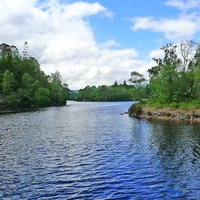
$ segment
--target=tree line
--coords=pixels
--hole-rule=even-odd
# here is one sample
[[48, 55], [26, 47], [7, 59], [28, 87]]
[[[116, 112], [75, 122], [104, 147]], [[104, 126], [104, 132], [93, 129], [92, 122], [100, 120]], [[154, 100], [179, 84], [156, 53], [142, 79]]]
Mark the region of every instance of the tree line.
[[[67, 86], [67, 84], [62, 84], [61, 79], [61, 74], [57, 71], [49, 76], [44, 73], [40, 68], [39, 62], [34, 58], [29, 56], [26, 48], [24, 48], [23, 55], [20, 57], [18, 48], [15, 46], [2, 43], [0, 46], [0, 105], [3, 106], [13, 107], [24, 106], [40, 106], [61, 105], [65, 105], [70, 91]], [[24, 45], [27, 45], [26, 41]]]
[[79, 101], [125, 101], [136, 100], [140, 98], [138, 93], [138, 89], [137, 89], [132, 85], [128, 85], [125, 80], [123, 84], [118, 84], [116, 80], [113, 85], [108, 86], [104, 85], [96, 87], [97, 86], [88, 86], [83, 89], [82, 89], [75, 95], [74, 100]]
[[143, 74], [141, 74], [136, 71], [133, 71], [129, 74], [131, 75], [129, 81], [132, 85], [122, 84], [115, 84], [111, 86], [101, 86], [97, 87], [93, 86], [92, 87], [88, 86], [85, 88], [79, 91], [77, 95], [75, 95], [75, 100], [82, 101], [84, 100], [89, 101], [98, 101], [139, 100], [141, 101], [145, 99], [145, 103], [151, 106], [156, 106], [161, 107], [166, 106], [178, 108], [178, 107], [185, 108], [189, 108], [187, 106], [200, 107], [200, 44], [196, 42], [192, 41], [184, 41], [179, 44], [167, 44], [160, 49], [163, 51], [163, 58], [152, 58], [155, 62], [155, 66], [149, 69], [148, 68], [149, 78], [149, 82], [145, 79]]
[[0, 106], [39, 106], [64, 105], [67, 99], [70, 99], [78, 101], [118, 101], [141, 100], [147, 99], [146, 104], [156, 106], [186, 107], [191, 106], [200, 107], [200, 44], [193, 41], [185, 41], [178, 44], [167, 44], [161, 48], [164, 56], [161, 58], [153, 58], [155, 65], [148, 70], [149, 76], [149, 81], [146, 80], [143, 75], [135, 71], [131, 71], [129, 82], [132, 84], [127, 84], [126, 81], [119, 85], [116, 80], [113, 85], [108, 86], [104, 85], [96, 87], [97, 86], [88, 86], [75, 93], [69, 90], [67, 84], [63, 84], [61, 80], [61, 76], [58, 71], [47, 76], [43, 71], [41, 71], [39, 62], [34, 58], [29, 56], [26, 48], [24, 48], [23, 54], [21, 57], [17, 48], [4, 43], [0, 45]]

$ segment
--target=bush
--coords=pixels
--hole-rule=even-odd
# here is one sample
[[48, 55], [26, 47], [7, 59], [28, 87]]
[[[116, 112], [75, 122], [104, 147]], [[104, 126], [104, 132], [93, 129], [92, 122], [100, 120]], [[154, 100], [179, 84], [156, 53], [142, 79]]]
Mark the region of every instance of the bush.
[[142, 112], [142, 108], [141, 104], [137, 103], [135, 104], [134, 104], [130, 107], [128, 111], [130, 117], [131, 116], [138, 117]]

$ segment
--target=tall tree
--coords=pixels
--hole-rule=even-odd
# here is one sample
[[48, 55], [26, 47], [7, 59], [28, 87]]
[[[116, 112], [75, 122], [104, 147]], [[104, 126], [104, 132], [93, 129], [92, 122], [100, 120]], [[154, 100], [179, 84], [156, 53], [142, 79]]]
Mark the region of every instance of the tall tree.
[[142, 85], [141, 84], [145, 82], [147, 80], [143, 77], [145, 76], [141, 74], [138, 72], [135, 71], [131, 72], [131, 78], [128, 80], [137, 88], [138, 88]]
[[134, 72], [131, 72], [131, 78], [129, 80], [134, 86], [136, 88], [137, 94], [137, 99], [140, 100], [143, 98], [144, 91], [142, 87], [141, 88], [142, 84], [143, 83], [147, 80], [143, 77], [145, 76], [136, 71], [132, 71]]

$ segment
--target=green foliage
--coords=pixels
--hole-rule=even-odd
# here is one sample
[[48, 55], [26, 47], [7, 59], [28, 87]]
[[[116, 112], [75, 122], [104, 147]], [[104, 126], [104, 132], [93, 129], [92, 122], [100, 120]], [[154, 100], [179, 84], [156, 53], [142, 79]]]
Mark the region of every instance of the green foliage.
[[75, 96], [74, 100], [79, 101], [126, 101], [133, 100], [137, 99], [137, 96], [136, 89], [132, 86], [124, 84], [116, 84], [116, 82], [111, 86], [101, 86], [97, 87], [93, 86], [92, 87], [88, 86], [85, 88], [80, 90]]
[[163, 106], [165, 105], [156, 101], [153, 100], [155, 99], [151, 99], [151, 98], [143, 102], [141, 102], [142, 104], [143, 105], [156, 108], [157, 109], [165, 107]]
[[8, 70], [6, 70], [3, 75], [2, 83], [2, 87], [3, 93], [4, 95], [8, 95], [14, 92], [15, 90], [15, 83], [16, 85], [15, 81], [15, 78], [13, 73]]
[[46, 76], [43, 71], [40, 70], [40, 65], [36, 59], [32, 57], [27, 56], [23, 58], [19, 56], [19, 53], [17, 47], [5, 44], [1, 44], [0, 47], [0, 99], [1, 105], [6, 106], [35, 106], [40, 105], [44, 106], [55, 105], [66, 105], [66, 100], [69, 95], [70, 91], [67, 87], [67, 85], [62, 85], [61, 76], [58, 71], [50, 76]]
[[130, 117], [131, 116], [138, 117], [142, 112], [142, 105], [139, 103], [135, 103], [137, 104], [134, 104], [130, 107], [128, 111]]
[[175, 102], [171, 102], [173, 103], [170, 103], [168, 107], [173, 108], [179, 108], [179, 103]]
[[38, 105], [42, 106], [51, 105], [51, 102], [50, 93], [49, 89], [44, 88], [40, 87], [35, 91], [35, 98]]
[[65, 104], [66, 100], [65, 93], [63, 87], [59, 81], [55, 79], [52, 80], [54, 81], [52, 81], [50, 89], [51, 93], [52, 101], [54, 105], [61, 105]]
[[[157, 65], [148, 70], [150, 77], [149, 87], [149, 91], [150, 101], [154, 104], [160, 104], [164, 106], [167, 105], [174, 108], [183, 107], [187, 107], [184, 105], [181, 106], [181, 102], [188, 102], [192, 99], [196, 99], [200, 98], [200, 47], [195, 42], [187, 41], [175, 46], [171, 44], [165, 46], [161, 49], [164, 53], [164, 58], [153, 58]], [[179, 56], [177, 52], [181, 52]], [[193, 58], [191, 54], [195, 55]]]
[[142, 83], [146, 81], [146, 80], [143, 75], [135, 71], [131, 72], [131, 78], [128, 80], [136, 86], [136, 87], [140, 87]]
[[145, 76], [135, 71], [134, 71], [132, 72], [131, 73], [131, 78], [129, 80], [134, 86], [136, 88], [137, 98], [135, 99], [140, 100], [142, 99], [144, 95], [144, 91], [142, 86], [142, 82], [143, 83], [147, 80], [143, 77]]

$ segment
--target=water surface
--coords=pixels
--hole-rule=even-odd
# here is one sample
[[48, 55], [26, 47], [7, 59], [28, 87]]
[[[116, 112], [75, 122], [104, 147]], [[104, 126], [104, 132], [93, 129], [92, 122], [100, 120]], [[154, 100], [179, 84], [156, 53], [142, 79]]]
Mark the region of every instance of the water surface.
[[161, 121], [152, 121], [140, 120], [128, 117], [128, 115], [120, 115], [125, 111], [127, 111], [132, 102], [104, 102], [86, 103], [69, 102], [67, 106], [63, 107], [53, 107], [38, 111], [0, 115], [0, 199], [97, 199], [192, 199], [198, 199], [200, 196], [200, 125], [196, 125]]

